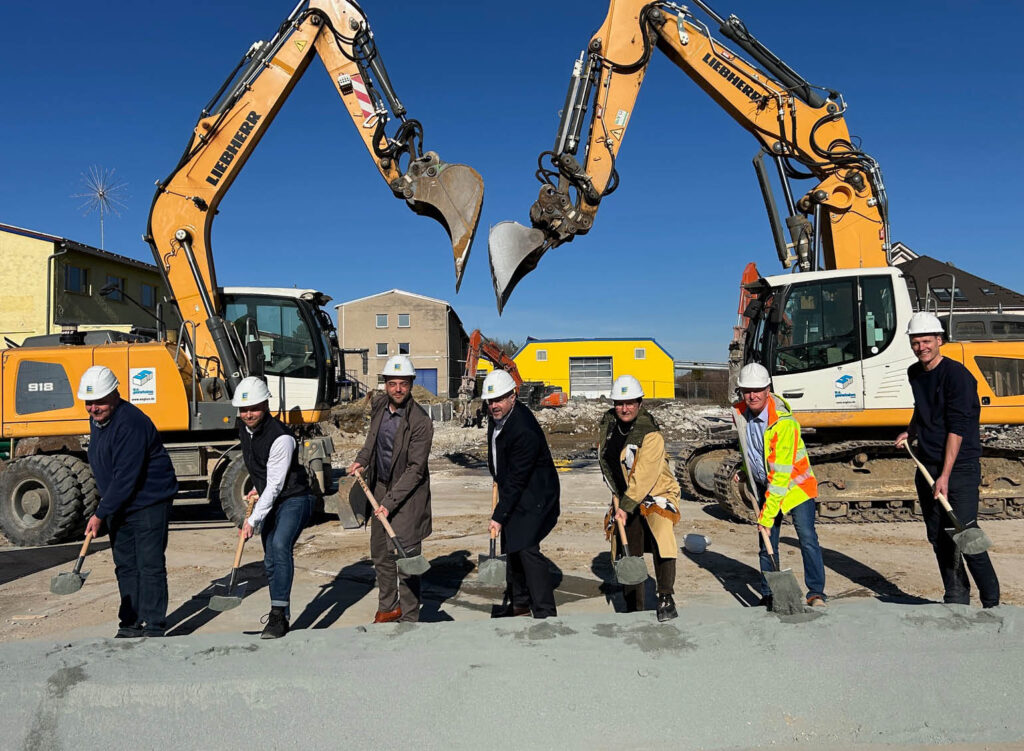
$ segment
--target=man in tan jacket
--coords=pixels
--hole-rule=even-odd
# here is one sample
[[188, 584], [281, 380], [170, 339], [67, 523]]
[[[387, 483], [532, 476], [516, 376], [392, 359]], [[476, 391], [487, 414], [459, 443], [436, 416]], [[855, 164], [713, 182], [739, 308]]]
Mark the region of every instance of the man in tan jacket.
[[[630, 552], [637, 556], [649, 551], [653, 554], [658, 597], [657, 614], [659, 622], [678, 617], [673, 597], [678, 549], [673, 527], [679, 519], [680, 488], [670, 468], [663, 438], [657, 423], [642, 405], [643, 389], [636, 377], [624, 375], [615, 380], [612, 390], [613, 408], [607, 412], [601, 422], [599, 456], [601, 469], [606, 483], [619, 501], [618, 519], [624, 524]], [[644, 585], [624, 587], [627, 612], [644, 610]], [[617, 540], [611, 509], [606, 519], [606, 529], [613, 541]]]
[[[386, 395], [375, 395], [372, 403], [370, 428], [364, 445], [347, 471], [349, 475], [357, 471], [364, 472], [380, 508], [376, 515], [388, 520], [410, 556], [421, 555], [421, 542], [432, 532], [430, 485], [428, 461], [433, 435], [433, 424], [423, 409], [410, 395], [416, 371], [407, 355], [389, 357], [383, 373]], [[395, 551], [381, 523], [371, 524], [370, 549], [378, 583], [379, 605], [373, 622], [418, 621], [420, 606], [420, 577], [399, 575]]]

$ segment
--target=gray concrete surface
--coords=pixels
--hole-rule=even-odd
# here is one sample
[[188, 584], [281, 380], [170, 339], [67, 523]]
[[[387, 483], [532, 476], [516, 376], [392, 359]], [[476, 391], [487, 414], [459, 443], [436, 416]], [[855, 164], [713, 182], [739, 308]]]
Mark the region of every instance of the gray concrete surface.
[[862, 747], [923, 748], [957, 743], [959, 748], [1018, 748], [1024, 736], [1024, 611], [1007, 605], [989, 612], [960, 606], [884, 604], [871, 599], [835, 602], [820, 614], [782, 618], [759, 609], [700, 605], [683, 608], [678, 620], [658, 625], [652, 613], [570, 615], [542, 622], [525, 618], [411, 625], [403, 624], [297, 631], [278, 641], [261, 641], [253, 634], [197, 634], [180, 638], [7, 643], [0, 645], [0, 736], [6, 749], [284, 748], [559, 749]]

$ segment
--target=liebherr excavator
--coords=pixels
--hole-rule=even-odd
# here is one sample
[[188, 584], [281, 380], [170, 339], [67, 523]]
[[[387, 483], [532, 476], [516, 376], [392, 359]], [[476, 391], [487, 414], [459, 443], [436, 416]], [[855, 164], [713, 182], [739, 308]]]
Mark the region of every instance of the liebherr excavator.
[[[693, 2], [752, 63], [714, 37], [708, 24], [679, 4], [657, 0], [611, 0], [605, 21], [575, 64], [553, 151], [542, 152], [537, 173], [544, 185], [530, 211], [531, 228], [505, 221], [492, 228], [489, 239], [492, 276], [500, 312], [514, 288], [547, 251], [591, 230], [600, 202], [618, 186], [617, 159], [642, 81], [655, 49], [662, 51], [762, 145], [754, 163], [780, 262], [797, 273], [762, 277], [750, 263], [741, 282], [740, 318], [729, 353], [734, 374], [746, 362], [762, 362], [772, 375], [774, 390], [788, 400], [805, 428], [813, 428], [808, 443], [819, 484], [819, 514], [825, 521], [872, 521], [912, 519], [917, 512], [912, 465], [891, 445], [894, 437], [909, 421], [914, 406], [905, 371], [914, 358], [904, 332], [914, 309], [937, 307], [929, 286], [905, 277], [892, 263], [887, 197], [878, 163], [851, 141], [845, 121], [846, 105], [840, 92], [815, 88], [758, 41], [735, 15], [724, 19], [701, 0]], [[949, 337], [942, 354], [964, 363], [978, 380], [983, 423], [1024, 423], [1024, 342], [1003, 340], [963, 341], [957, 337], [952, 306], [944, 313]], [[717, 501], [738, 518], [750, 518], [750, 499], [743, 497], [744, 486], [733, 481], [740, 458], [732, 440], [700, 444], [677, 462], [677, 474], [692, 496]], [[982, 512], [993, 518], [1024, 517], [1024, 472], [1020, 450], [989, 444], [982, 461]], [[786, 218], [781, 218], [773, 181], [779, 182]], [[813, 180], [810, 190], [796, 191], [796, 180]]]
[[[11, 458], [0, 471], [0, 529], [17, 546], [59, 542], [77, 531], [99, 503], [85, 456], [89, 417], [73, 393], [82, 374], [90, 365], [107, 365], [119, 378], [122, 396], [148, 413], [162, 434], [182, 486], [208, 488], [234, 523], [243, 520], [247, 473], [235, 446], [232, 392], [245, 375], [266, 376], [272, 396], [271, 410], [291, 425], [312, 426], [299, 443], [300, 457], [323, 493], [330, 487], [330, 439], [316, 434], [315, 426], [336, 400], [335, 367], [338, 357], [330, 316], [320, 307], [331, 299], [316, 291], [281, 288], [218, 288], [211, 247], [211, 227], [218, 205], [313, 57], [320, 57], [376, 167], [393, 193], [415, 212], [438, 219], [451, 238], [458, 288], [479, 218], [483, 192], [482, 179], [471, 167], [443, 162], [435, 152], [423, 150], [423, 128], [409, 117], [394, 91], [364, 13], [354, 0], [305, 0], [293, 9], [270, 40], [254, 43], [203, 110], [178, 164], [158, 186], [151, 208], [146, 238], [173, 299], [159, 306], [160, 332], [156, 340], [87, 345], [81, 337], [69, 336], [57, 347], [45, 342], [2, 351], [2, 436], [12, 442]], [[392, 117], [399, 121], [392, 134], [385, 128]]]

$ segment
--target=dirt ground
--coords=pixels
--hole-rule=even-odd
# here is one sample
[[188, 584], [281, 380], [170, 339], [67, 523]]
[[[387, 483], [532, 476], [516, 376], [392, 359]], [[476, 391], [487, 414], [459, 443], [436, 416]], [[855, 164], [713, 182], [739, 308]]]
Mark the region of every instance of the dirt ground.
[[[433, 567], [424, 577], [423, 621], [487, 619], [502, 593], [476, 583], [475, 568], [479, 554], [486, 552], [490, 488], [483, 429], [465, 429], [450, 423], [437, 426], [431, 462], [434, 532], [423, 548]], [[558, 603], [561, 614], [601, 612], [621, 607], [601, 524], [609, 499], [595, 462], [596, 422], [606, 404], [583, 404], [540, 414], [561, 470], [562, 512], [559, 523], [542, 547], [559, 570]], [[61, 597], [48, 592], [51, 576], [71, 569], [80, 547], [77, 543], [24, 550], [0, 544], [0, 641], [110, 636], [116, 630], [118, 597], [108, 539], [95, 542], [84, 569], [91, 572], [81, 592]], [[167, 555], [170, 596], [170, 634], [256, 631], [269, 605], [258, 540], [248, 544], [242, 561], [248, 594], [240, 607], [218, 615], [205, 607], [216, 583], [230, 571], [238, 533], [204, 502], [175, 506]], [[941, 591], [937, 569], [921, 523], [819, 525], [830, 599], [873, 598], [888, 602], [913, 603], [940, 600]], [[343, 529], [334, 516], [326, 516], [302, 533], [297, 546], [291, 620], [296, 628], [329, 628], [370, 622], [376, 607], [373, 570], [368, 560], [368, 532]], [[682, 607], [699, 604], [753, 605], [758, 600], [755, 529], [728, 519], [713, 505], [685, 501], [676, 534], [680, 545], [688, 532], [706, 535], [712, 542], [704, 554], [681, 553], [676, 586], [676, 602]], [[1024, 606], [1024, 519], [986, 523], [1004, 603]], [[654, 407], [670, 442], [691, 439], [725, 420], [722, 409], [679, 405]], [[353, 405], [339, 419], [334, 430], [336, 467], [349, 463], [361, 443], [366, 405]], [[801, 576], [801, 558], [791, 526], [782, 532], [782, 560]]]

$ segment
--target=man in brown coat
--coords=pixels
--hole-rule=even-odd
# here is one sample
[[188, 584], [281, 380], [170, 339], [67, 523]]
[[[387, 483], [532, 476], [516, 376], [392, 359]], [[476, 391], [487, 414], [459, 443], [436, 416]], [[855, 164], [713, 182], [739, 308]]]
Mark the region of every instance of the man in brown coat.
[[[375, 514], [388, 520], [410, 556], [421, 555], [421, 543], [432, 531], [428, 460], [433, 436], [433, 422], [410, 395], [416, 371], [407, 355], [389, 357], [383, 372], [386, 396], [375, 396], [372, 404], [370, 428], [364, 445], [348, 469], [350, 475], [357, 471], [363, 472], [381, 509]], [[399, 575], [396, 554], [382, 524], [371, 524], [370, 552], [377, 578], [379, 603], [374, 623], [418, 620], [420, 603], [420, 577]]]

